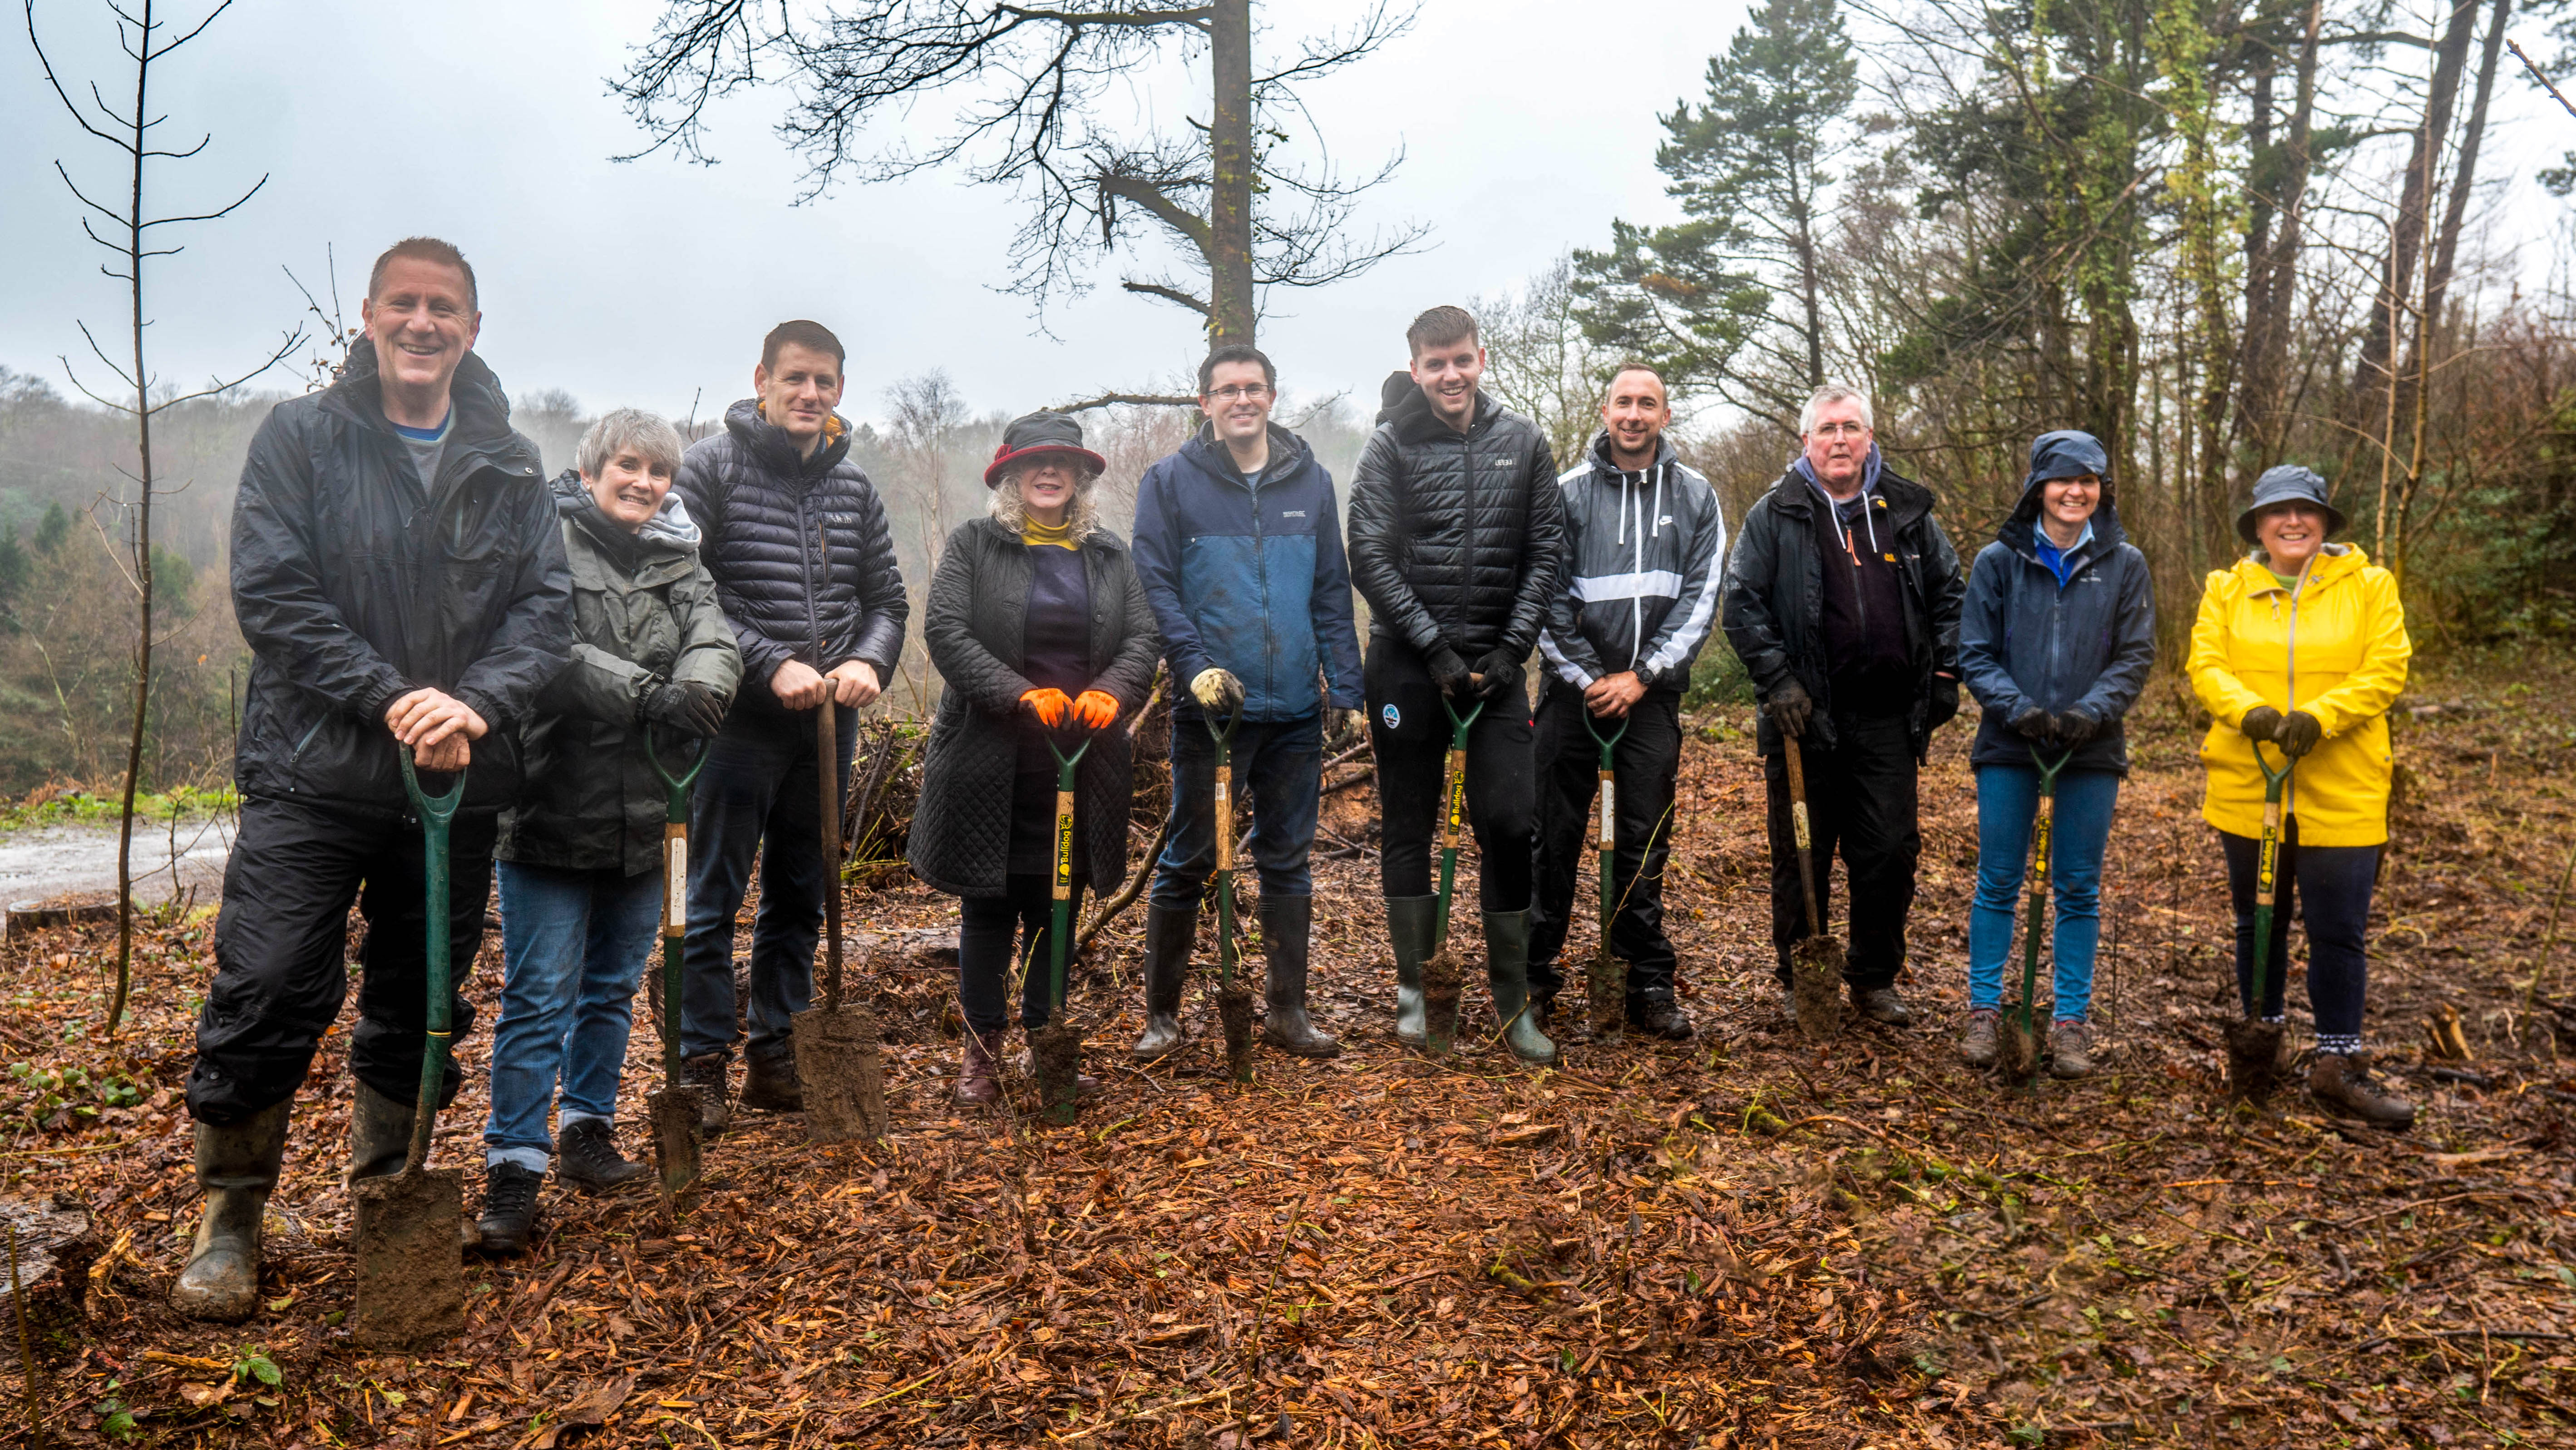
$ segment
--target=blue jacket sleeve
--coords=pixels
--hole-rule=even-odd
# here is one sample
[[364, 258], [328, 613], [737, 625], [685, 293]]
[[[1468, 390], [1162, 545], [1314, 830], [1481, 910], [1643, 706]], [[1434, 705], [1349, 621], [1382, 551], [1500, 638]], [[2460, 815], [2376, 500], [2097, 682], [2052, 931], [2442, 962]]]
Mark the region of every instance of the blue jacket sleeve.
[[1998, 544], [1983, 549], [1974, 561], [1958, 628], [1959, 677], [1990, 719], [2008, 719], [2022, 705], [2023, 693], [2012, 677], [2006, 657], [2010, 598], [2009, 573], [2017, 565], [2009, 550]]
[[1318, 465], [1321, 516], [1316, 525], [1315, 576], [1310, 598], [1310, 615], [1318, 638], [1327, 691], [1327, 705], [1334, 709], [1361, 709], [1363, 695], [1361, 663], [1358, 650], [1351, 580], [1343, 544], [1337, 503], [1330, 474]]
[[2141, 552], [2123, 542], [2116, 557], [2123, 566], [2118, 604], [2109, 627], [2111, 646], [2109, 661], [2077, 703], [2106, 723], [2124, 718], [2142, 692], [2155, 658], [2155, 627], [2152, 579]]
[[1140, 481], [1134, 513], [1132, 555], [1138, 580], [1158, 626], [1176, 694], [1186, 692], [1191, 681], [1213, 664], [1182, 604], [1180, 579], [1182, 542], [1172, 483], [1173, 459], [1167, 458], [1151, 466]]

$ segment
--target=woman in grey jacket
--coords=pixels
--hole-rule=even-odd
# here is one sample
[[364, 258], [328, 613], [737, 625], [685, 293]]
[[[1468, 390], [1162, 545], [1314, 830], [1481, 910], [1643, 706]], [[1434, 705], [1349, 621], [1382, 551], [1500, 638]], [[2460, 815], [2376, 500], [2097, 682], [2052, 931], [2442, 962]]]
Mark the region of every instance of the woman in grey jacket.
[[2106, 451], [2090, 434], [2068, 429], [2043, 435], [2032, 444], [2029, 474], [2019, 504], [1973, 564], [1960, 626], [1960, 673], [1983, 711], [1971, 758], [1978, 789], [1980, 852], [1969, 939], [1971, 1015], [1961, 1054], [1972, 1067], [1995, 1062], [2003, 979], [2038, 806], [2038, 758], [2066, 761], [2056, 779], [2052, 854], [2054, 999], [2048, 1041], [2052, 1073], [2068, 1079], [2092, 1072], [2086, 1019], [2099, 926], [2100, 871], [2126, 758], [2122, 720], [2143, 687], [2154, 658], [2153, 592], [2144, 556], [2125, 541], [2113, 504]]
[[[578, 469], [556, 479], [555, 496], [571, 570], [575, 635], [571, 664], [548, 685], [520, 739], [528, 785], [502, 822], [496, 852], [505, 960], [502, 1012], [492, 1048], [486, 1207], [478, 1229], [486, 1251], [512, 1254], [525, 1247], [534, 1222], [536, 1191], [551, 1158], [562, 1181], [592, 1193], [630, 1181], [644, 1170], [618, 1153], [612, 1128], [635, 991], [650, 957], [660, 915], [666, 796], [647, 753], [656, 734], [676, 766], [685, 743], [715, 735], [742, 673], [741, 658], [698, 548], [699, 531], [671, 486], [682, 452], [677, 430], [653, 413], [619, 408], [593, 424], [578, 447]], [[549, 1109], [559, 1111], [559, 1139], [547, 1136]]]

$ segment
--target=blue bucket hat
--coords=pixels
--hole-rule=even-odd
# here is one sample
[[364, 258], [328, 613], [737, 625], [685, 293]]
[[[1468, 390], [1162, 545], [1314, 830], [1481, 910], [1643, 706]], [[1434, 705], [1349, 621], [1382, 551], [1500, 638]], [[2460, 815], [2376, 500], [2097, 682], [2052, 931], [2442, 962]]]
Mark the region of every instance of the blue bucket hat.
[[2247, 545], [2260, 544], [2255, 528], [2256, 516], [2267, 507], [2290, 502], [2307, 502], [2325, 514], [2329, 538], [2345, 529], [2347, 517], [2328, 500], [2326, 481], [2317, 472], [2302, 465], [2282, 464], [2265, 471], [2254, 483], [2248, 503], [2236, 518], [2236, 532]]

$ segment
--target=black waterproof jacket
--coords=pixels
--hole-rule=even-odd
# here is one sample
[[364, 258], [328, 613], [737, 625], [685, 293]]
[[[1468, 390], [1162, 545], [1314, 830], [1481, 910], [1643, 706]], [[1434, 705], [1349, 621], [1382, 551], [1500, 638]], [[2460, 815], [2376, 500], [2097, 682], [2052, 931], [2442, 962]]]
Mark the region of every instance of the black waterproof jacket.
[[[925, 609], [925, 645], [945, 684], [924, 753], [923, 780], [908, 839], [907, 860], [917, 877], [939, 891], [962, 896], [1000, 896], [1007, 888], [1014, 792], [1022, 735], [1042, 729], [1019, 701], [1032, 687], [1024, 675], [1027, 608], [1032, 576], [1029, 546], [988, 517], [953, 530], [935, 571]], [[1126, 878], [1133, 781], [1130, 727], [1148, 695], [1163, 645], [1128, 547], [1103, 530], [1079, 541], [1091, 609], [1089, 658], [1101, 664], [1090, 686], [1115, 696], [1121, 712], [1111, 727], [1094, 735], [1076, 774], [1076, 869], [1096, 892], [1114, 891]], [[1080, 737], [1068, 731], [1062, 747], [1076, 748]]]
[[233, 515], [230, 569], [235, 615], [254, 657], [236, 749], [235, 775], [242, 793], [367, 814], [403, 813], [409, 806], [384, 711], [396, 698], [422, 686], [442, 689], [475, 709], [492, 729], [472, 747], [463, 809], [494, 812], [516, 800], [522, 782], [515, 727], [569, 656], [572, 643], [569, 575], [556, 514], [534, 444], [509, 428], [507, 397], [489, 367], [469, 352], [454, 375], [450, 432], [436, 481], [420, 480], [410, 450], [384, 418], [374, 349], [362, 338], [333, 386], [274, 407], [250, 445]]
[[[1823, 548], [1816, 516], [1823, 500], [1805, 474], [1794, 466], [1747, 513], [1730, 558], [1722, 599], [1722, 625], [1763, 701], [1788, 680], [1797, 679], [1817, 707], [1805, 741], [1816, 749], [1836, 748], [1823, 629]], [[1916, 686], [1907, 719], [1910, 743], [1918, 759], [1926, 755], [1931, 734], [1959, 711], [1958, 686], [1935, 674], [1957, 675], [1959, 626], [1965, 587], [1957, 554], [1933, 515], [1935, 497], [1929, 489], [1888, 469], [1873, 449], [1874, 486], [1888, 507], [1880, 519], [1894, 528], [1881, 538], [1895, 552], [1905, 605], [1904, 626]], [[1757, 750], [1768, 756], [1780, 748], [1776, 730], [1766, 710], [1757, 727]]]
[[1549, 446], [1534, 423], [1478, 393], [1472, 424], [1463, 436], [1439, 419], [1418, 387], [1371, 436], [1355, 469], [1347, 550], [1353, 582], [1372, 607], [1371, 634], [1395, 638], [1425, 656], [1444, 642], [1469, 665], [1497, 647], [1522, 660], [1532, 650], [1562, 581], [1567, 549], [1564, 504]]
[[745, 398], [727, 409], [725, 431], [694, 443], [685, 453], [675, 486], [702, 533], [701, 556], [717, 585], [722, 609], [732, 623], [743, 662], [743, 682], [732, 708], [776, 717], [776, 723], [809, 719], [803, 712], [787, 712], [768, 687], [778, 665], [794, 658], [822, 672], [854, 659], [872, 663], [882, 682], [890, 682], [903, 645], [909, 605], [882, 503], [865, 473], [849, 458], [850, 430], [836, 414], [827, 424], [825, 439], [811, 457], [801, 457], [785, 431], [761, 418], [757, 401]]
[[[2125, 541], [2103, 452], [2087, 434], [2049, 434], [2034, 445], [2032, 469], [2017, 507], [1973, 563], [1960, 632], [1960, 677], [1982, 709], [1970, 764], [2032, 765], [2031, 743], [2005, 723], [2027, 703], [2056, 714], [2080, 703], [2104, 723], [2101, 733], [2078, 749], [2068, 769], [2126, 773], [2124, 717], [2142, 692], [2155, 657], [2154, 602], [2148, 566], [2140, 551]], [[2065, 582], [2038, 555], [2036, 534], [2042, 484], [2078, 472], [2102, 477], [2101, 499], [2089, 523], [2092, 536], [2067, 554]], [[2051, 444], [2070, 437], [2090, 446], [2073, 462], [2052, 461], [2052, 453], [2076, 451]]]

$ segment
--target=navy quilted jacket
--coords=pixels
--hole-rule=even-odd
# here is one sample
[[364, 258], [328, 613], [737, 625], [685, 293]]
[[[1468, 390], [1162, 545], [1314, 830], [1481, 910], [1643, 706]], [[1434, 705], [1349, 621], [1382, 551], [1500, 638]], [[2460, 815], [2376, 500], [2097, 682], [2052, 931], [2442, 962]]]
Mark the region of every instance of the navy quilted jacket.
[[696, 442], [685, 453], [675, 486], [704, 535], [700, 555], [717, 585], [720, 605], [733, 626], [745, 673], [735, 706], [786, 714], [767, 685], [777, 667], [792, 657], [823, 672], [855, 658], [873, 664], [882, 680], [890, 680], [902, 648], [909, 607], [882, 503], [865, 473], [848, 458], [850, 429], [837, 415], [827, 424], [827, 438], [811, 457], [800, 457], [785, 432], [760, 417], [756, 400], [744, 399], [727, 410], [725, 431]]

